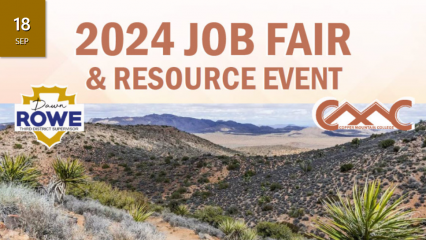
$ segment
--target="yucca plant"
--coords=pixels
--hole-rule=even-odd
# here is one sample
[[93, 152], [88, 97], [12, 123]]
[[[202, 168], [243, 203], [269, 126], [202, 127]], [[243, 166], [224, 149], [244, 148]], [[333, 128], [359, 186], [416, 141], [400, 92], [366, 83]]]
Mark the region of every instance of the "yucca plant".
[[133, 218], [136, 222], [143, 222], [153, 214], [155, 212], [150, 211], [149, 208], [150, 210], [148, 203], [146, 202], [138, 204], [134, 204], [131, 208], [129, 212]]
[[8, 154], [4, 154], [0, 159], [0, 181], [8, 183], [17, 183], [28, 186], [34, 187], [38, 184], [37, 180], [41, 173], [34, 167], [34, 162], [32, 158], [28, 156], [24, 155], [19, 155], [15, 157], [12, 157]]
[[247, 226], [243, 221], [239, 221], [232, 219], [224, 219], [219, 225], [219, 229], [226, 235], [225, 239], [228, 240], [254, 240], [258, 238], [256, 231], [247, 227]]
[[189, 214], [189, 212], [188, 208], [184, 205], [180, 205], [175, 209], [174, 213], [181, 216], [184, 216]]
[[[370, 182], [366, 182], [362, 191], [355, 183], [353, 189], [353, 201], [343, 197], [341, 193], [338, 193], [338, 200], [325, 202], [325, 208], [330, 218], [324, 221], [316, 221], [319, 229], [327, 235], [330, 239], [339, 240], [376, 240], [383, 239], [394, 240], [425, 239], [424, 232], [419, 223], [424, 219], [412, 218], [412, 211], [403, 209], [401, 205], [405, 198], [405, 195], [393, 201], [391, 199], [397, 186], [391, 186], [386, 190], [382, 192], [380, 180]], [[312, 236], [318, 239], [325, 239], [317, 236]]]
[[55, 175], [50, 182], [48, 188], [49, 193], [55, 196], [56, 200], [61, 202], [66, 192], [68, 186], [71, 185], [78, 186], [78, 185], [86, 183], [87, 177], [84, 166], [81, 164], [79, 160], [75, 159], [68, 159], [64, 160], [58, 157], [53, 164], [53, 168], [55, 172]]

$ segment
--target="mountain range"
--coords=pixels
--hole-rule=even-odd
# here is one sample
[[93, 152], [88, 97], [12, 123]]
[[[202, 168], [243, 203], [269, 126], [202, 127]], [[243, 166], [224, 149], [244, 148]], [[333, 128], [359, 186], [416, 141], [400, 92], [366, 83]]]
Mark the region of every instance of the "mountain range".
[[304, 129], [305, 127], [293, 125], [288, 125], [284, 127], [276, 128], [268, 126], [259, 126], [252, 124], [240, 123], [233, 121], [224, 121], [222, 120], [214, 121], [206, 119], [199, 119], [188, 117], [182, 117], [169, 114], [153, 114], [140, 117], [124, 117], [102, 118], [93, 118], [88, 121], [94, 123], [121, 125], [165, 125], [175, 127], [180, 130], [190, 133], [207, 133], [220, 132], [234, 134], [251, 134], [255, 135], [260, 134], [287, 133]]

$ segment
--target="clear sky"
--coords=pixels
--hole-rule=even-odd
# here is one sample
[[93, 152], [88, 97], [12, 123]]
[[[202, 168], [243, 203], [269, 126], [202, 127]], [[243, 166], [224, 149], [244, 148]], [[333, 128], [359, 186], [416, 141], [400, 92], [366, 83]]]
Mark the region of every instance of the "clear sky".
[[[292, 124], [307, 126], [315, 125], [312, 119], [312, 112], [313, 104], [85, 104], [85, 122], [92, 118], [123, 117], [129, 117], [142, 116], [150, 114], [171, 114], [179, 116], [217, 120], [232, 120], [243, 123], [252, 123], [258, 125], [269, 125]], [[403, 122], [416, 122], [422, 119], [426, 119], [426, 104], [415, 104], [411, 109], [405, 108], [400, 111], [400, 116]], [[0, 104], [0, 123], [5, 122], [13, 122], [14, 115], [14, 108], [13, 104]], [[366, 106], [365, 104], [357, 104], [356, 106], [359, 110]]]

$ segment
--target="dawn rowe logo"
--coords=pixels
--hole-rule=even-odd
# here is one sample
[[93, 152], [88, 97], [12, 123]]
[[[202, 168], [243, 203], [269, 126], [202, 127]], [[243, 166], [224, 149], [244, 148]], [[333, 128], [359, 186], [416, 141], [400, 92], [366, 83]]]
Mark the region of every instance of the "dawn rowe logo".
[[66, 93], [67, 88], [65, 87], [54, 86], [50, 87], [42, 86], [33, 87], [33, 96], [26, 96], [22, 95], [22, 104], [15, 104], [15, 131], [20, 131], [33, 132], [36, 136], [38, 141], [50, 148], [61, 141], [61, 139], [66, 132], [71, 131], [84, 131], [84, 108], [83, 104], [76, 104], [76, 94], [68, 96]]
[[[317, 126], [325, 130], [329, 130], [331, 131], [341, 129], [396, 129], [408, 131], [409, 130], [413, 130], [416, 126], [412, 123], [403, 123], [399, 120], [398, 115], [399, 110], [404, 107], [412, 108], [415, 99], [409, 97], [403, 98], [394, 103], [390, 109], [390, 110], [383, 104], [376, 100], [364, 109], [360, 111], [348, 102], [344, 102], [340, 105], [336, 99], [327, 97], [329, 98], [324, 98], [318, 101], [315, 105], [312, 112], [313, 118]], [[327, 108], [336, 108], [328, 113], [326, 113]]]

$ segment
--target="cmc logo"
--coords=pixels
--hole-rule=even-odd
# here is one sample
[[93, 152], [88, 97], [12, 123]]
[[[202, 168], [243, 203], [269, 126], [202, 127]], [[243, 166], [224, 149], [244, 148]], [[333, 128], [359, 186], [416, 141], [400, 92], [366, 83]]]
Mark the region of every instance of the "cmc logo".
[[33, 91], [33, 96], [26, 96], [22, 95], [22, 104], [15, 104], [15, 131], [20, 131], [33, 132], [36, 136], [38, 141], [50, 148], [61, 141], [62, 136], [69, 131], [84, 131], [84, 106], [81, 104], [76, 104], [76, 94], [67, 96], [66, 93], [67, 87], [51, 86], [53, 87], [40, 86], [32, 87]]
[[[324, 98], [316, 103], [313, 109], [313, 118], [317, 126], [325, 130], [329, 130], [331, 131], [341, 129], [396, 129], [408, 131], [409, 130], [413, 130], [415, 127], [413, 123], [402, 123], [397, 116], [400, 109], [405, 107], [412, 108], [415, 99], [407, 97], [399, 100], [393, 104], [390, 110], [383, 104], [376, 100], [371, 104], [361, 111], [360, 111], [348, 102], [344, 101], [340, 106], [338, 100], [331, 98]], [[336, 108], [328, 112], [327, 113], [328, 108]]]

